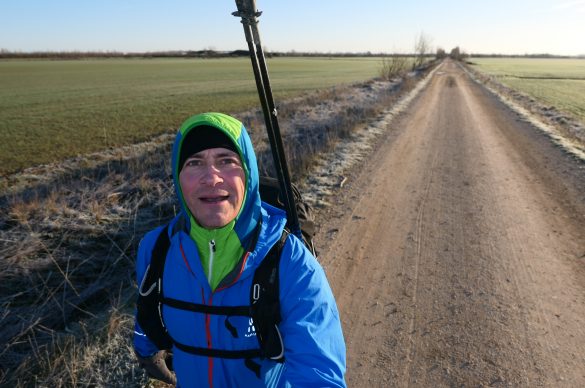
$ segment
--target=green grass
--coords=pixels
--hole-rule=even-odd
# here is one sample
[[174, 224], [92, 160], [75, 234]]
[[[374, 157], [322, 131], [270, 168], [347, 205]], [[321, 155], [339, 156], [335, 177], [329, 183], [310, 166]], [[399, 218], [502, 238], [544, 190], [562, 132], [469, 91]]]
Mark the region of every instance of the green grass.
[[[260, 106], [249, 58], [230, 59], [106, 59], [63, 61], [41, 60], [0, 60], [0, 175], [13, 172], [34, 165], [62, 160], [74, 156], [149, 139], [155, 135], [175, 130], [188, 116], [205, 111], [217, 111], [234, 113]], [[309, 91], [346, 83], [361, 81], [377, 76], [381, 63], [379, 58], [274, 58], [267, 61], [276, 102]]]
[[480, 71], [493, 75], [503, 84], [526, 94], [547, 105], [552, 106], [571, 115], [580, 121], [585, 123], [585, 59], [538, 59], [516, 58], [475, 58], [471, 60]]

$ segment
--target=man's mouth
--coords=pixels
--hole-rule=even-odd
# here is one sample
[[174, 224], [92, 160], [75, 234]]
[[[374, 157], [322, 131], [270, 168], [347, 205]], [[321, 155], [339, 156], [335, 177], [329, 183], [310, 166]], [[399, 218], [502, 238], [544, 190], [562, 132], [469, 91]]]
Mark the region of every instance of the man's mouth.
[[229, 196], [227, 195], [223, 196], [203, 196], [199, 198], [202, 202], [207, 203], [213, 204], [214, 203], [218, 203], [227, 200]]

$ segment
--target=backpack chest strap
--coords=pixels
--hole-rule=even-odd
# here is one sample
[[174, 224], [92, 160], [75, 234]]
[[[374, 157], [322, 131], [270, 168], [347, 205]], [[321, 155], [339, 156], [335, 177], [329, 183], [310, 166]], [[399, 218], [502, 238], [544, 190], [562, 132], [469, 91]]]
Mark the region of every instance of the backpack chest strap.
[[219, 306], [200, 304], [188, 302], [167, 297], [163, 295], [161, 299], [162, 304], [175, 308], [188, 311], [214, 315], [235, 316], [245, 316], [252, 317], [252, 314], [250, 306]]

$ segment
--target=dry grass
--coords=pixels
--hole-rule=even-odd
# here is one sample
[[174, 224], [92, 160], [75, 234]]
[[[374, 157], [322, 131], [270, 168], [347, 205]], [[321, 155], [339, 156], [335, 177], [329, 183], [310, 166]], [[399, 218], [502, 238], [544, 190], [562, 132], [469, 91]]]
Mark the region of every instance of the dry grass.
[[[0, 254], [2, 258], [0, 276], [0, 303], [3, 313], [0, 319], [0, 364], [2, 368], [0, 382], [26, 386], [112, 385], [92, 381], [100, 377], [81, 365], [99, 363], [108, 345], [125, 331], [123, 346], [129, 347], [133, 293], [132, 275], [134, 250], [140, 237], [150, 226], [162, 222], [172, 215], [172, 191], [166, 180], [165, 161], [156, 153], [147, 153], [137, 165], [144, 167], [144, 172], [128, 167], [128, 163], [112, 163], [83, 173], [83, 177], [30, 189], [1, 198], [1, 205], [6, 210], [0, 218]], [[130, 365], [132, 353], [122, 352]], [[119, 384], [127, 385], [133, 378]]]
[[[38, 168], [27, 172], [28, 176], [10, 177], [17, 185], [0, 196], [0, 367], [0, 385], [20, 387], [110, 386], [131, 387], [151, 384], [134, 361], [131, 342], [136, 285], [134, 281], [134, 259], [139, 238], [148, 230], [167, 221], [174, 215], [176, 206], [169, 166], [170, 138], [154, 146], [150, 145], [132, 157], [117, 154], [112, 158], [93, 157], [88, 160], [77, 160], [77, 168], [70, 162], [57, 166], [50, 166], [51, 172]], [[311, 160], [318, 154], [327, 152], [362, 122], [390, 104], [402, 92], [413, 86], [411, 81], [396, 80], [392, 82], [375, 81], [349, 87], [329, 89], [286, 102], [278, 109], [294, 181], [299, 181], [310, 170]], [[241, 115], [251, 132], [263, 170], [270, 170], [271, 159], [266, 143], [260, 112], [249, 112]]]

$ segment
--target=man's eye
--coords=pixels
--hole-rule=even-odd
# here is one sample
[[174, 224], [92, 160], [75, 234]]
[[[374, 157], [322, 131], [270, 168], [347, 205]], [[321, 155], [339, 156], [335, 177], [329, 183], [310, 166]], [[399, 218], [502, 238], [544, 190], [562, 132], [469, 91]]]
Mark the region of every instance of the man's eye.
[[191, 166], [191, 167], [195, 166], [199, 166], [201, 165], [201, 161], [196, 159], [191, 159], [186, 162], [186, 166]]
[[239, 165], [239, 161], [235, 158], [223, 158], [225, 159], [221, 159], [220, 162], [221, 165]]

